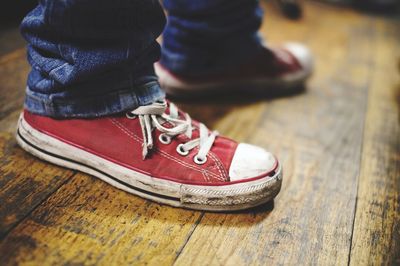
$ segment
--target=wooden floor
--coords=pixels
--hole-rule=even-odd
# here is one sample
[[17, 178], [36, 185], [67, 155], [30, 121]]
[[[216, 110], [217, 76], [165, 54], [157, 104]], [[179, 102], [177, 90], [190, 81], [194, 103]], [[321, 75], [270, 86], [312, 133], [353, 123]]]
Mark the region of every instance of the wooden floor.
[[0, 44], [15, 39], [16, 47], [3, 45], [0, 58], [0, 265], [28, 264], [33, 265], [86, 265], [137, 264], [164, 265], [348, 265], [400, 265], [400, 140], [399, 112], [400, 96], [400, 18], [366, 14], [346, 8], [308, 2], [305, 6], [305, 16], [299, 23], [284, 19], [273, 6], [269, 6], [261, 32], [272, 44], [287, 40], [299, 40], [309, 45], [316, 55], [316, 71], [305, 92], [294, 96], [271, 99], [224, 100], [191, 104], [178, 103], [196, 118], [203, 120], [206, 124], [233, 138], [270, 149], [282, 160], [284, 167], [284, 180], [282, 190], [274, 202], [251, 211], [221, 214], [184, 210], [156, 204], [118, 190], [93, 177], [48, 164], [28, 155], [17, 146], [13, 134], [23, 99], [23, 90], [28, 69], [25, 59], [25, 51], [14, 31], [0, 33]]

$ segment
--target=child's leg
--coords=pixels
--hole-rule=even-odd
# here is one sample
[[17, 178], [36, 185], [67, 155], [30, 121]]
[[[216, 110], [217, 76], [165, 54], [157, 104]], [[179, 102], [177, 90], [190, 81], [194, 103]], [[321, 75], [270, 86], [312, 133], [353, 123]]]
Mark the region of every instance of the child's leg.
[[118, 1], [102, 0], [73, 0], [61, 1], [43, 0], [23, 21], [21, 27], [22, 34], [28, 42], [28, 59], [33, 68], [29, 74], [25, 106], [28, 110], [34, 113], [56, 117], [86, 117], [101, 116], [134, 108], [140, 105], [147, 104], [164, 97], [163, 93], [155, 81], [157, 80], [153, 70], [153, 63], [159, 59], [160, 49], [156, 39], [162, 31], [166, 20], [158, 1], [152, 0], [140, 1], [122, 0]]
[[218, 132], [209, 130], [205, 125], [193, 120], [165, 99], [153, 71], [153, 62], [159, 59], [159, 47], [155, 40], [163, 28], [164, 17], [157, 0], [144, 0], [140, 1], [80, 0], [59, 1], [45, 0], [27, 16], [22, 25], [22, 31], [29, 43], [28, 54], [32, 69], [28, 81], [26, 109], [21, 115], [18, 123], [17, 140], [21, 147], [36, 156], [52, 163], [91, 174], [120, 189], [158, 202], [180, 207], [207, 210], [232, 210], [249, 208], [266, 202], [274, 198], [280, 190], [282, 179], [281, 166], [273, 155], [261, 148], [219, 136]]
[[273, 48], [265, 45], [257, 33], [261, 23], [262, 13], [257, 0], [211, 0], [199, 1], [165, 0], [165, 6], [169, 14], [167, 26], [164, 33], [161, 62], [156, 64], [156, 72], [159, 76], [162, 87], [172, 96], [197, 97], [202, 94], [207, 94], [231, 92], [235, 90], [241, 93], [272, 94], [285, 94], [298, 91], [312, 72], [312, 55], [305, 46], [295, 43], [286, 44], [281, 47]]
[[162, 57], [161, 63], [171, 71], [175, 73], [193, 75], [193, 73], [202, 74], [215, 72], [240, 61], [256, 53], [261, 47], [261, 42], [257, 32], [261, 24], [262, 16], [262, 11], [258, 4], [258, 0], [211, 0], [195, 1], [173, 0], [165, 0], [164, 5], [168, 12], [168, 19], [166, 28], [163, 35]]

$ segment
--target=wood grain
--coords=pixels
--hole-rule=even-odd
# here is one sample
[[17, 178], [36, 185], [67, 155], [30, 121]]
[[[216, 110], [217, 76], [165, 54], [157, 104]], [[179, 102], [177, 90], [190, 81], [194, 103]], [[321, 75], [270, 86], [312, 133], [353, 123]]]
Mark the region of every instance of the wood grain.
[[62, 262], [66, 264], [106, 265], [129, 264], [140, 264], [149, 263], [155, 265], [171, 265], [202, 216], [201, 212], [195, 212], [163, 206], [144, 200], [114, 188], [94, 178], [83, 174], [79, 174], [55, 193], [16, 228], [0, 245], [0, 253], [5, 264], [26, 263], [53, 265]]
[[39, 160], [21, 150], [17, 145], [14, 136], [9, 133], [0, 133], [0, 221], [0, 241], [13, 228], [35, 208], [52, 193], [65, 183], [74, 173], [68, 170], [53, 166]]

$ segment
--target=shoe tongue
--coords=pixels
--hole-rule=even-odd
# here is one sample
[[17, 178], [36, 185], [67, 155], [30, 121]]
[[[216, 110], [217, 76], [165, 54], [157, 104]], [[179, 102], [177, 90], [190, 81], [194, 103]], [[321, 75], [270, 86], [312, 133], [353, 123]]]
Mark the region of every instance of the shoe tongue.
[[155, 102], [153, 103], [148, 105], [140, 106], [133, 110], [131, 113], [135, 115], [161, 115], [165, 112], [168, 107], [166, 102]]

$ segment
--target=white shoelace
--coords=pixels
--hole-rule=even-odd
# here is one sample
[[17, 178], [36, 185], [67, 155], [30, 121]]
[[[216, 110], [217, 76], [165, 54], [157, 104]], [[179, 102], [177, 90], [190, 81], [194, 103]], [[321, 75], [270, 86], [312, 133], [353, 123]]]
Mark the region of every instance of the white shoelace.
[[[164, 101], [162, 102], [156, 102], [146, 106], [142, 106], [132, 111], [127, 113], [127, 117], [132, 119], [133, 118], [138, 117], [140, 122], [143, 138], [143, 142], [142, 144], [143, 148], [142, 155], [144, 160], [148, 154], [148, 151], [153, 148], [153, 139], [152, 132], [154, 128], [156, 128], [170, 139], [180, 134], [185, 134], [190, 140], [192, 137], [192, 131], [196, 128], [192, 125], [192, 121], [189, 115], [185, 112], [185, 119], [180, 119], [178, 108], [172, 103], [169, 104], [169, 114], [165, 113], [168, 104]], [[194, 139], [179, 145], [177, 150], [180, 154], [185, 155], [191, 150], [199, 146], [199, 150], [195, 158], [195, 163], [202, 164], [207, 160], [207, 156], [219, 132], [214, 131], [209, 134], [208, 128], [203, 124], [199, 122], [199, 138]], [[161, 125], [168, 121], [172, 126], [170, 129]]]

